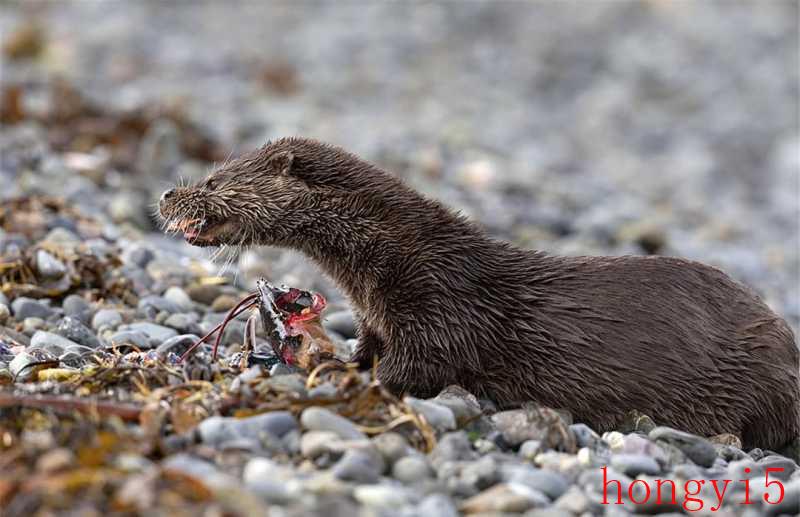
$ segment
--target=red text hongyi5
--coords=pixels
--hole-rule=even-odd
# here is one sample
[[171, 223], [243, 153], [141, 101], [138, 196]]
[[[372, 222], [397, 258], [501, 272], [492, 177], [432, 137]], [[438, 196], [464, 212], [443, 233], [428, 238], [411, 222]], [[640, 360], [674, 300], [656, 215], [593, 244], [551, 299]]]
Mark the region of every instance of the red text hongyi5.
[[[681, 484], [669, 479], [654, 479], [652, 483], [643, 479], [636, 479], [628, 485], [627, 496], [629, 501], [637, 506], [653, 501], [658, 505], [681, 505], [685, 511], [692, 512], [702, 510], [708, 499], [698, 497], [705, 485], [711, 486], [716, 496], [716, 504], [710, 507], [710, 511], [717, 511], [722, 507], [726, 492], [736, 484], [740, 484], [744, 490], [743, 500], [737, 504], [749, 505], [755, 503], [751, 498], [750, 479], [733, 480], [725, 479], [689, 479]], [[784, 487], [779, 479], [770, 479], [770, 475], [783, 472], [783, 468], [765, 468], [765, 475], [764, 492], [760, 495], [767, 504], [778, 504], [784, 499]], [[602, 504], [624, 504], [622, 497], [623, 492], [621, 481], [614, 479], [608, 479], [607, 467], [602, 467], [603, 477], [603, 497]], [[744, 473], [751, 473], [751, 468], [745, 468]], [[683, 498], [680, 497], [679, 489], [683, 489]], [[609, 488], [611, 488], [612, 496], [609, 501]], [[639, 492], [637, 485], [641, 487]]]

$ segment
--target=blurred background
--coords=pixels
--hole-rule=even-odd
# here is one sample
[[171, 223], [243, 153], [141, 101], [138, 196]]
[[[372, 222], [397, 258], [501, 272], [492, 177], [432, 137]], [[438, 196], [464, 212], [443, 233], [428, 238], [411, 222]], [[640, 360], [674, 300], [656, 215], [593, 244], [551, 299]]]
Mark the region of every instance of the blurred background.
[[[800, 318], [800, 134], [798, 95], [798, 4], [794, 1], [746, 2], [653, 0], [637, 2], [484, 2], [455, 3], [267, 2], [0, 2], [1, 69], [0, 195], [3, 201], [33, 193], [64, 197], [70, 205], [105, 222], [98, 235], [121, 246], [126, 257], [146, 248], [180, 259], [159, 261], [162, 269], [197, 262], [218, 270], [224, 264], [245, 286], [259, 275], [338, 296], [310, 265], [287, 253], [264, 250], [215, 257], [157, 232], [151, 205], [175, 180], [200, 178], [218, 162], [280, 136], [304, 135], [339, 144], [403, 177], [423, 191], [461, 209], [496, 234], [525, 246], [566, 254], [668, 254], [713, 263], [754, 288], [797, 329]], [[159, 280], [151, 265], [141, 265], [136, 282]], [[0, 233], [0, 252], [18, 237], [7, 231]]]

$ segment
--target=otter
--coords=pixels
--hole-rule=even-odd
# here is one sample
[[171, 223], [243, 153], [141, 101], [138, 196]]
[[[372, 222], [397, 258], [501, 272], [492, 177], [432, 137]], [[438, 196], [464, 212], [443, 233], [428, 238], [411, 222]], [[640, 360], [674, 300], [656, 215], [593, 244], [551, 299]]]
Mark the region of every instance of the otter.
[[227, 244], [265, 245], [296, 249], [315, 261], [349, 298], [357, 318], [358, 342], [351, 360], [368, 369], [376, 359], [378, 380], [392, 392], [429, 398], [453, 383], [507, 408], [529, 401], [569, 410], [575, 418], [601, 432], [618, 428], [630, 409], [651, 415], [657, 423], [708, 436], [729, 432], [741, 437], [745, 447], [780, 448], [800, 435], [800, 367], [797, 348], [791, 328], [753, 292], [714, 267], [684, 259], [655, 256], [554, 256], [541, 251], [525, 250], [496, 239], [455, 211], [416, 192], [390, 173], [338, 147], [305, 138], [283, 138], [221, 166], [195, 185], [168, 190], [160, 198], [159, 211], [165, 223], [182, 231], [187, 242], [200, 246]]

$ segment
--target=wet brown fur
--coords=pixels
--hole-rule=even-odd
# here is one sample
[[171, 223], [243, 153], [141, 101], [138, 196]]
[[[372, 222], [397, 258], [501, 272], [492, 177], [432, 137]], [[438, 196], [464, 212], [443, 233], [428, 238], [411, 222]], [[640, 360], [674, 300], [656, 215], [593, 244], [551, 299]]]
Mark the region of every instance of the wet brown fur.
[[159, 207], [166, 220], [200, 217], [229, 223], [218, 229], [214, 242], [272, 245], [296, 249], [311, 257], [346, 292], [358, 315], [359, 343], [353, 359], [368, 367], [377, 355], [379, 379], [392, 391], [430, 397], [451, 383], [509, 407], [530, 400], [571, 411], [575, 418], [602, 432], [619, 426], [626, 412], [634, 409], [653, 416], [657, 423], [708, 436], [728, 432], [742, 436], [745, 447], [777, 448], [800, 435], [800, 392], [798, 351], [791, 329], [752, 292], [713, 267], [674, 257], [559, 257], [521, 249], [487, 236], [481, 229], [434, 200], [426, 199], [390, 174], [337, 147], [306, 139], [290, 138], [275, 142], [220, 167], [198, 185], [176, 189]]

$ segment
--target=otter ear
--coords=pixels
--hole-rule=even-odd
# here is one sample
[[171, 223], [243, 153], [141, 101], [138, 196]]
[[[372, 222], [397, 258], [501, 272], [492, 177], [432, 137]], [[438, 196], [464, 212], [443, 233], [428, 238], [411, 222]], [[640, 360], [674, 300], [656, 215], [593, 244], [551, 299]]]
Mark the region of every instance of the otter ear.
[[294, 157], [292, 151], [281, 151], [273, 154], [268, 160], [270, 166], [277, 174], [284, 175], [289, 175], [292, 167]]

